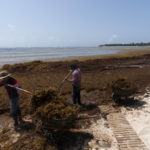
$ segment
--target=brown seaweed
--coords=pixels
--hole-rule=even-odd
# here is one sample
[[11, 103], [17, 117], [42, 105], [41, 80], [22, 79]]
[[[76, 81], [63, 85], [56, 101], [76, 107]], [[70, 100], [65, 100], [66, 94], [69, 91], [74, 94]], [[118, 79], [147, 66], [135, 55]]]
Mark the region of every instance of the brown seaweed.
[[[78, 107], [72, 106], [67, 104], [66, 100], [61, 96], [60, 96], [58, 91], [54, 88], [47, 88], [49, 89], [44, 89], [40, 91], [36, 91], [32, 98], [31, 99], [31, 108], [32, 112], [33, 120], [37, 125], [38, 123], [38, 128], [40, 128], [39, 125], [40, 124], [46, 125], [49, 128], [66, 128], [71, 127], [71, 126], [75, 121], [76, 115], [77, 117]], [[40, 123], [41, 122], [43, 123]], [[37, 128], [36, 129], [37, 131]]]
[[137, 89], [136, 85], [130, 81], [128, 80], [130, 79], [124, 78], [120, 78], [112, 82], [111, 88], [112, 86], [112, 92], [113, 90], [114, 94], [126, 96], [136, 93]]

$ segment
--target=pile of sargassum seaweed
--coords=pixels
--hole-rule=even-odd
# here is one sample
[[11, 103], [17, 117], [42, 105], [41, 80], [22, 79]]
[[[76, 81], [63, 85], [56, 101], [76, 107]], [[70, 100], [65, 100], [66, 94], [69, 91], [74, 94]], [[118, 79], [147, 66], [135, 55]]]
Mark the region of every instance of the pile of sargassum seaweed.
[[135, 84], [131, 82], [128, 78], [120, 78], [116, 80], [114, 80], [111, 84], [112, 92], [116, 95], [120, 95], [127, 96], [133, 94], [137, 92], [137, 88]]
[[37, 128], [36, 130], [38, 130], [43, 127], [44, 127], [52, 129], [58, 129], [71, 128], [74, 124], [77, 116], [78, 108], [79, 107], [70, 105], [67, 103], [65, 98], [59, 95], [59, 92], [54, 88], [47, 88], [49, 89], [45, 89], [37, 91], [36, 91], [34, 95], [32, 96], [30, 104], [31, 108], [32, 115], [33, 121], [35, 124]]

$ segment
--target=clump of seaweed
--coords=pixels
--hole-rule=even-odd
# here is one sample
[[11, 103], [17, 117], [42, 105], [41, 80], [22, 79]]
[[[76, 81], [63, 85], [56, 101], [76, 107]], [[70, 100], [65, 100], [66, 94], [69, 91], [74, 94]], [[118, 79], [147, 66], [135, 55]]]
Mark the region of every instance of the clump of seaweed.
[[39, 136], [32, 135], [32, 136], [29, 134], [22, 136], [17, 142], [13, 143], [7, 142], [2, 149], [5, 150], [56, 150], [56, 148], [55, 147], [50, 145], [47, 141], [47, 139]]
[[113, 93], [117, 95], [128, 95], [133, 94], [137, 92], [137, 88], [135, 84], [129, 81], [129, 79], [125, 78], [120, 78], [112, 82], [112, 85], [111, 85]]
[[[53, 88], [47, 88], [49, 89], [37, 90], [33, 96], [32, 96], [30, 104], [31, 106], [31, 111], [36, 111], [36, 109], [53, 101], [53, 102], [57, 103], [55, 102], [59, 101], [60, 98], [58, 94], [58, 91]], [[61, 100], [62, 102], [62, 99]]]
[[63, 97], [59, 95], [59, 92], [54, 88], [47, 88], [49, 89], [44, 89], [40, 91], [36, 91], [34, 95], [32, 96], [30, 104], [31, 104], [31, 108], [33, 119], [33, 120], [37, 125], [37, 126], [36, 130], [40, 129], [42, 125], [43, 126], [47, 128], [68, 128], [70, 127], [74, 124], [76, 116], [77, 116], [78, 108], [78, 107], [68, 105]]

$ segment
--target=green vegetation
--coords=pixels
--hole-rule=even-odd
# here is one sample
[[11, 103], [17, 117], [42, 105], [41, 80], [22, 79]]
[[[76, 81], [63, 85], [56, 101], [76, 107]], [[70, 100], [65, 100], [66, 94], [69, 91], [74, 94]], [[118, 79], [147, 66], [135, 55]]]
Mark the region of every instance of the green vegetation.
[[140, 42], [142, 43], [134, 43], [120, 44], [119, 43], [113, 44], [107, 44], [99, 45], [99, 47], [106, 46], [150, 46], [150, 42], [146, 43]]

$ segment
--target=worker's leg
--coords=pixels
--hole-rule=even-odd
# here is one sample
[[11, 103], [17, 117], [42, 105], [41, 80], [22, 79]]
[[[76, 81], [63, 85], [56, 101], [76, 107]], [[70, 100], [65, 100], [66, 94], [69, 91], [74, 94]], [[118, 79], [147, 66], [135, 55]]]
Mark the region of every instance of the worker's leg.
[[19, 122], [23, 122], [21, 111], [18, 103], [17, 105], [17, 116], [19, 120]]
[[76, 86], [73, 85], [72, 88], [72, 92], [73, 104], [76, 104], [77, 94], [77, 90]]
[[17, 117], [21, 123], [23, 121], [22, 118], [21, 110], [19, 106], [19, 97], [17, 97], [16, 99], [16, 103], [17, 107], [16, 105], [17, 109], [17, 112], [16, 113]]
[[18, 104], [17, 106], [18, 100], [18, 98], [14, 98], [10, 99], [10, 111], [12, 116], [14, 120], [14, 126], [17, 126], [18, 125], [17, 112], [17, 108]]
[[80, 87], [77, 87], [77, 94], [78, 104], [81, 105], [81, 100], [80, 91]]

